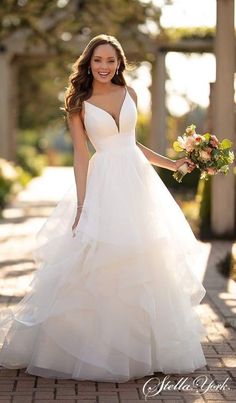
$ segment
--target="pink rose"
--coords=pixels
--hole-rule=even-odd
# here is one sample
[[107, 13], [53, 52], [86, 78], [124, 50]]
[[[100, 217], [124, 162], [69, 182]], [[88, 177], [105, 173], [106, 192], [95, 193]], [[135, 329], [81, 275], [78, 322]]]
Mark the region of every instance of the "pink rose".
[[213, 147], [217, 148], [219, 144], [219, 142], [216, 136], [215, 135], [211, 135], [210, 139], [210, 143], [212, 146]]
[[194, 135], [195, 141], [196, 144], [200, 144], [203, 140], [202, 136], [200, 135], [196, 135], [195, 137]]
[[200, 157], [205, 161], [207, 161], [211, 159], [210, 153], [206, 152], [208, 151], [202, 150], [200, 152]]
[[187, 138], [185, 142], [185, 149], [189, 152], [193, 151], [193, 150], [195, 147], [195, 139], [191, 136], [187, 137]]
[[209, 167], [208, 169], [207, 167], [207, 172], [209, 175], [213, 175], [218, 171], [214, 168]]
[[200, 144], [201, 142], [205, 140], [204, 136], [200, 135], [202, 134], [194, 133], [193, 136], [195, 140], [196, 144]]

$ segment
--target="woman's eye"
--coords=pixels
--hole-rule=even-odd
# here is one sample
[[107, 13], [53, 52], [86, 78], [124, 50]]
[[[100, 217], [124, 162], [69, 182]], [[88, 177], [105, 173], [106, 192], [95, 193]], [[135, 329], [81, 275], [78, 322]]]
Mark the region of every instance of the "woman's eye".
[[[100, 62], [100, 60], [98, 59], [94, 59], [94, 62]], [[110, 60], [109, 63], [114, 63], [116, 61], [114, 60]]]

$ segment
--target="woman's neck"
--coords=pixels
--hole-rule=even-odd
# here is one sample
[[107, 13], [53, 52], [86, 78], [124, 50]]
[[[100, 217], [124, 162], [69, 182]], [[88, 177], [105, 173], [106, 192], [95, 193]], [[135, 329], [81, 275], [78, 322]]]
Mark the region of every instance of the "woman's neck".
[[97, 81], [94, 80], [92, 86], [93, 90], [93, 94], [105, 94], [113, 90], [114, 84], [110, 81], [107, 83], [101, 83]]

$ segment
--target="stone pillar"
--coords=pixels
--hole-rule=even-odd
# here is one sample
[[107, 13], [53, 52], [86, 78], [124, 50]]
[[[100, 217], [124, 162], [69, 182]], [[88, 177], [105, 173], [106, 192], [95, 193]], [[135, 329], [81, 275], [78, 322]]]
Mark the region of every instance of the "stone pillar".
[[[235, 45], [234, 22], [234, 0], [217, 0], [217, 24], [215, 44], [216, 68], [216, 82], [214, 88], [214, 99], [213, 112], [214, 116], [213, 123], [213, 130], [215, 135], [221, 140], [225, 137], [231, 139], [235, 144], [234, 105], [234, 83], [235, 61]], [[211, 223], [213, 234], [220, 237], [229, 237], [233, 236], [235, 229], [235, 186], [232, 166], [227, 176], [224, 176], [220, 174], [213, 178], [212, 184], [211, 213]]]
[[165, 59], [165, 52], [159, 49], [158, 49], [155, 62], [153, 63], [152, 72], [152, 87], [151, 91], [152, 107], [151, 127], [150, 140], [150, 147], [155, 151], [160, 154], [166, 154], [167, 141], [166, 138], [166, 114], [165, 91], [166, 72]]
[[12, 55], [3, 49], [0, 53], [0, 89], [1, 87], [0, 96], [0, 157], [10, 160], [15, 160], [16, 144], [16, 136], [17, 104], [17, 87], [18, 87], [16, 78], [17, 76], [17, 64], [11, 65], [12, 59]]
[[10, 132], [9, 153], [9, 158], [13, 161], [17, 160], [16, 159], [17, 144], [18, 124], [19, 101], [19, 92], [18, 94], [19, 89], [18, 74], [19, 66], [17, 57], [14, 57], [11, 62], [10, 67], [10, 76], [11, 84], [9, 89], [10, 107], [10, 114], [11, 116], [9, 128]]

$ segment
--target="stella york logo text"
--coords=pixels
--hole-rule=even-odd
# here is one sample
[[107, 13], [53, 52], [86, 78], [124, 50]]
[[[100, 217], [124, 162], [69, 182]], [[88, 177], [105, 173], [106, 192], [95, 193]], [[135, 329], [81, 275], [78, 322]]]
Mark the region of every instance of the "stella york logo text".
[[170, 376], [168, 375], [162, 380], [156, 377], [150, 378], [143, 386], [143, 390], [142, 390], [146, 400], [151, 397], [155, 396], [159, 394], [163, 391], [175, 391], [173, 390], [179, 391], [179, 390], [203, 394], [210, 391], [213, 392], [225, 390], [230, 390], [229, 386], [227, 386], [227, 381], [231, 378], [226, 378], [223, 383], [216, 384], [214, 380], [209, 382], [207, 375], [200, 375], [194, 379], [191, 383], [188, 383], [189, 377], [183, 377], [175, 383], [172, 381], [168, 380]]

